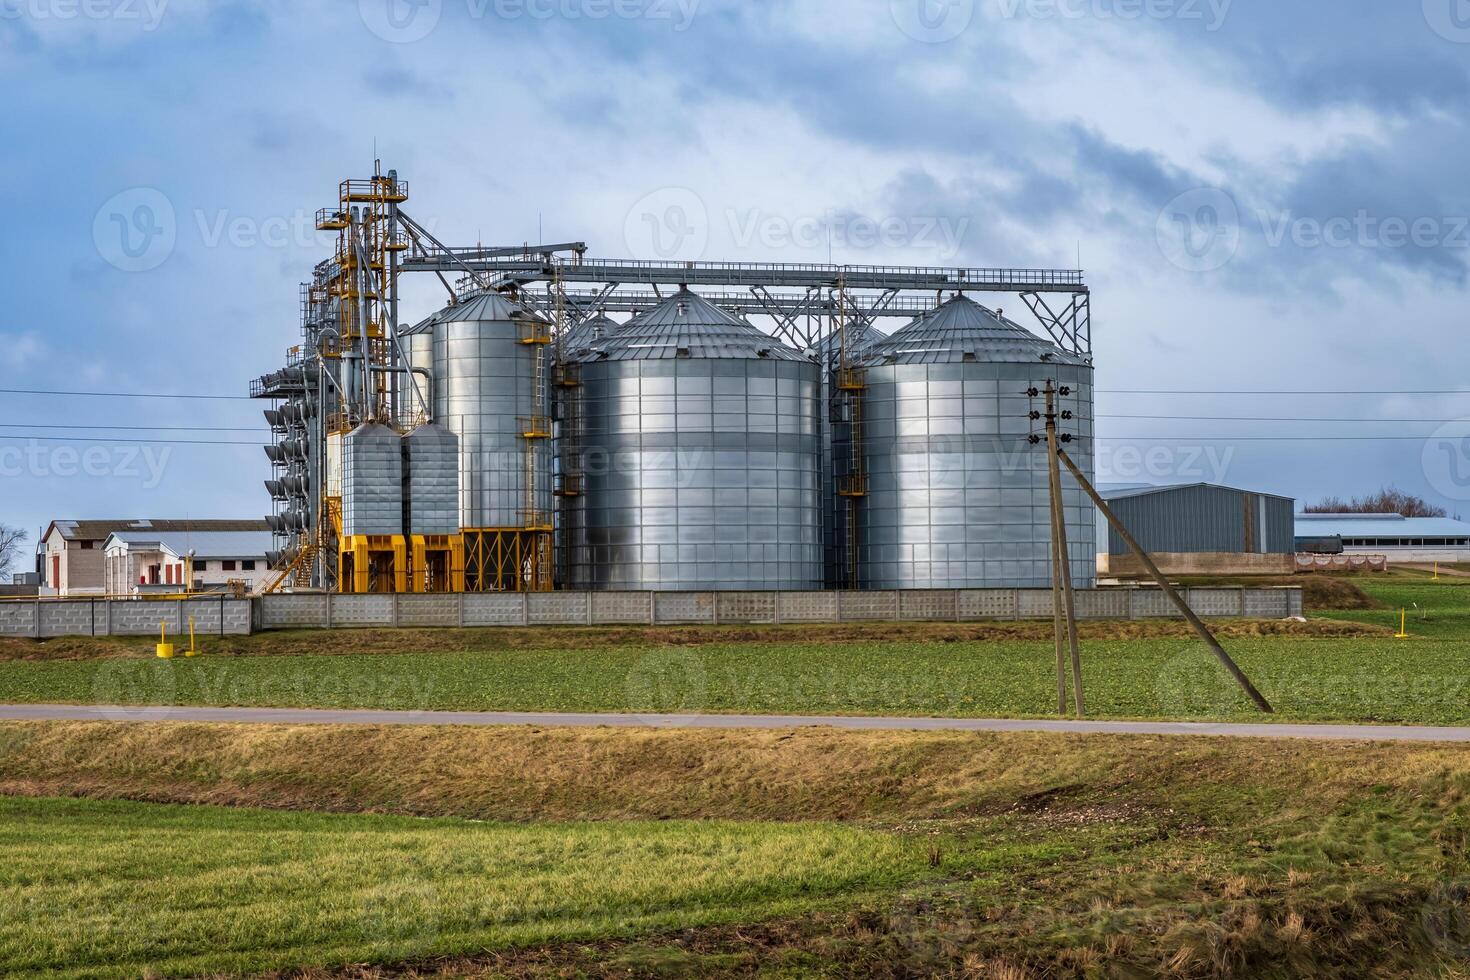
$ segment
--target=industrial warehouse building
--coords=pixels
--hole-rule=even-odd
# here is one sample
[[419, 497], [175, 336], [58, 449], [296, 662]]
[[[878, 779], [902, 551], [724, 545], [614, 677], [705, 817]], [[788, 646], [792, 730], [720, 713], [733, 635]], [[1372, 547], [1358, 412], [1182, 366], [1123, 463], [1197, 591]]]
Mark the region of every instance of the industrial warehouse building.
[[1386, 557], [1390, 563], [1470, 562], [1470, 523], [1451, 518], [1407, 518], [1397, 514], [1303, 514], [1296, 517], [1296, 535], [1304, 552], [1369, 555]]
[[102, 545], [105, 592], [115, 596], [210, 591], [256, 593], [274, 577], [265, 558], [273, 537], [263, 521], [255, 530], [193, 530], [187, 531], [129, 530], [112, 532]]
[[[1295, 572], [1295, 501], [1288, 497], [1211, 484], [1200, 483], [1174, 486], [1104, 487], [1100, 492], [1116, 515], [1166, 574], [1289, 574]], [[1146, 573], [1119, 533], [1103, 519], [1099, 518], [1099, 572], [1105, 575], [1131, 577]]]
[[[157, 565], [159, 581], [163, 582], [173, 573], [181, 585], [186, 576], [182, 568], [173, 568], [192, 547], [191, 542], [219, 533], [253, 533], [249, 553], [222, 557], [218, 561], [255, 561], [261, 570], [267, 567], [264, 545], [269, 545], [269, 526], [264, 520], [57, 520], [51, 522], [38, 542], [38, 563], [41, 576], [40, 594], [50, 596], [94, 596], [108, 593], [106, 553], [109, 538], [115, 534], [126, 536], [139, 535], [157, 542], [163, 535], [178, 543], [180, 551], [174, 553], [172, 561], [166, 561], [161, 557], [141, 571], [145, 579], [151, 576], [152, 565]], [[127, 583], [114, 581], [122, 593], [130, 592], [139, 579], [135, 574]]]

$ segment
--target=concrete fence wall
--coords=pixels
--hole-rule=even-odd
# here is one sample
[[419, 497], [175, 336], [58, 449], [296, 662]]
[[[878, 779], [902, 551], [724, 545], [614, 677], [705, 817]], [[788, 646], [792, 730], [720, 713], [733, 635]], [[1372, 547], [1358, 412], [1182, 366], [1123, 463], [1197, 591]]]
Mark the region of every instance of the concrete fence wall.
[[[156, 635], [162, 622], [172, 637], [185, 635], [192, 617], [197, 635], [244, 635], [256, 630], [342, 628], [845, 623], [871, 621], [955, 622], [1052, 618], [1051, 591], [1000, 589], [857, 592], [633, 592], [431, 595], [273, 595], [247, 599], [211, 597], [177, 601], [66, 599], [0, 601], [0, 636], [29, 637]], [[1302, 615], [1302, 589], [1195, 588], [1183, 590], [1192, 608], [1202, 616], [1273, 619]], [[1179, 616], [1159, 589], [1111, 588], [1076, 592], [1077, 616], [1082, 619], [1137, 619]]]
[[[394, 595], [273, 595], [257, 598], [255, 627], [262, 630], [308, 628], [538, 626], [543, 625], [641, 625], [842, 623], [872, 621], [964, 621], [1046, 619], [1053, 616], [1050, 590], [999, 589], [848, 592], [571, 592], [536, 594]], [[1192, 609], [1207, 617], [1279, 619], [1303, 615], [1301, 588], [1198, 588], [1183, 590]], [[1134, 619], [1178, 617], [1178, 612], [1159, 589], [1113, 588], [1077, 591], [1076, 604], [1079, 619]]]
[[213, 596], [187, 600], [154, 601], [140, 600], [71, 599], [6, 600], [0, 603], [0, 636], [47, 638], [66, 636], [129, 636], [158, 635], [162, 622], [172, 637], [186, 636], [191, 618], [197, 635], [244, 635], [252, 632], [254, 619], [253, 601], [248, 598]]

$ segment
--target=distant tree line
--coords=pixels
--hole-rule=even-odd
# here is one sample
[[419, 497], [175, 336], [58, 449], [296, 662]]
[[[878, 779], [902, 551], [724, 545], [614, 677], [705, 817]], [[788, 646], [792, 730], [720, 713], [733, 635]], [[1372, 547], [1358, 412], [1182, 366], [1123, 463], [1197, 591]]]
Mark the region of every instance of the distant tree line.
[[1346, 500], [1335, 496], [1330, 496], [1305, 508], [1305, 513], [1360, 514], [1397, 514], [1411, 518], [1440, 518], [1448, 516], [1446, 509], [1431, 504], [1420, 497], [1392, 487], [1387, 487], [1374, 493]]
[[0, 524], [0, 581], [10, 581], [12, 569], [22, 555], [22, 550], [27, 538], [27, 532], [7, 525]]

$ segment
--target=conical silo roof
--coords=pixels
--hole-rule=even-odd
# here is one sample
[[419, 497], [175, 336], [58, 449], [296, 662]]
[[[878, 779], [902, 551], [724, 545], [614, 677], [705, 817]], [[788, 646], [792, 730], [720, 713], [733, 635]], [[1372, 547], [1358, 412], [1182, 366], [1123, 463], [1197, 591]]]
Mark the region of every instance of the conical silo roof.
[[942, 363], [966, 361], [1023, 363], [1046, 360], [1052, 363], [1088, 365], [1086, 358], [1062, 350], [1053, 343], [1039, 337], [1012, 321], [996, 314], [965, 296], [958, 295], [870, 348], [863, 360], [867, 365]]
[[809, 360], [748, 322], [714, 305], [686, 288], [682, 288], [657, 306], [629, 321], [599, 345], [594, 357], [607, 360], [636, 360], [685, 358], [708, 359], [766, 359], [796, 361]]
[[[851, 362], [858, 362], [872, 346], [885, 340], [888, 336], [868, 322], [857, 321], [848, 324], [845, 331], [848, 356]], [[842, 337], [836, 330], [823, 337], [810, 352], [829, 368], [836, 366], [840, 356], [842, 344]]]
[[439, 316], [440, 321], [448, 321], [505, 320], [533, 316], [537, 316], [521, 305], [494, 291], [474, 294], [443, 310]]
[[464, 322], [480, 320], [505, 320], [517, 317], [535, 316], [523, 307], [498, 293], [491, 292], [475, 294], [448, 305], [413, 325], [402, 330], [400, 336], [408, 336], [431, 332], [435, 324], [443, 322]]
[[604, 314], [598, 314], [584, 320], [568, 331], [562, 342], [562, 349], [569, 355], [588, 348], [621, 329], [622, 325]]

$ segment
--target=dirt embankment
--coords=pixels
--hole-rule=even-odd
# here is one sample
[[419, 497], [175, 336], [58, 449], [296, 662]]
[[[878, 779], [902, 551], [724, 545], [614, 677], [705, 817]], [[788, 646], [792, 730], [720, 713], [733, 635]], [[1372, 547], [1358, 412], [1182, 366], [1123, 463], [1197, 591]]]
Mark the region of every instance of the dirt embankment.
[[1294, 792], [1309, 786], [1318, 804], [1470, 766], [1470, 748], [1339, 743], [1315, 745], [1308, 756], [1294, 743], [1129, 736], [868, 732], [795, 729], [786, 732], [356, 726], [276, 726], [188, 723], [0, 722], [0, 794], [72, 795], [168, 802], [512, 820], [642, 818], [910, 820], [1006, 811], [1025, 799], [1046, 811], [1133, 800], [1139, 793], [1170, 796], [1186, 788], [1248, 786]]

